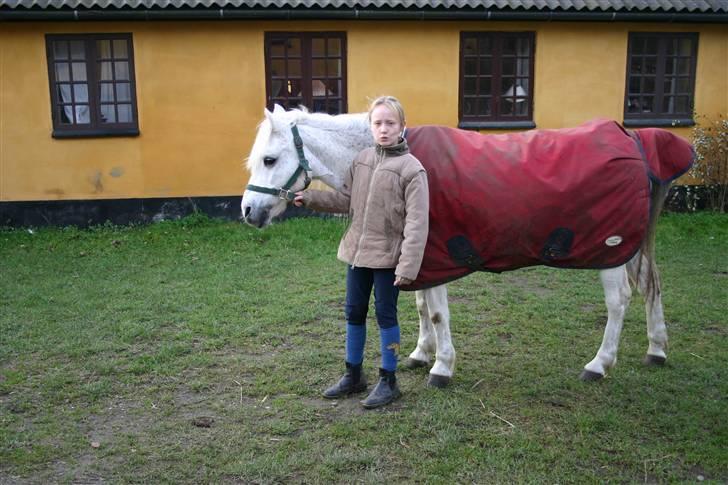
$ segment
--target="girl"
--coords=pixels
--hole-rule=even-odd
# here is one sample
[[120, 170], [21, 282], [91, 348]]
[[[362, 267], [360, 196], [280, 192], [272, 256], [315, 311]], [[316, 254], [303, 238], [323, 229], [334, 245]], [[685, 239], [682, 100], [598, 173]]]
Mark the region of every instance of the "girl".
[[298, 193], [293, 204], [321, 211], [350, 214], [350, 225], [339, 245], [338, 258], [347, 263], [346, 316], [346, 372], [340, 380], [322, 393], [324, 397], [333, 399], [365, 391], [367, 385], [362, 366], [366, 334], [365, 324], [372, 287], [375, 295], [375, 312], [380, 331], [381, 365], [379, 382], [362, 404], [367, 410], [391, 403], [401, 395], [395, 376], [400, 340], [400, 332], [397, 317], [397, 302], [400, 285], [410, 284], [418, 274], [427, 238], [429, 199], [427, 175], [419, 161], [410, 154], [403, 134], [405, 119], [403, 108], [396, 98], [382, 95], [371, 104], [367, 118], [377, 146], [361, 151], [353, 162], [340, 192], [310, 190]]

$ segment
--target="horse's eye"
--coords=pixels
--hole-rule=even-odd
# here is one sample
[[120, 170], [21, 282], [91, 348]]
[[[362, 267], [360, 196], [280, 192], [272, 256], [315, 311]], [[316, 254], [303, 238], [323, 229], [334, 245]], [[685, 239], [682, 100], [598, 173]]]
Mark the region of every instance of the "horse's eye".
[[270, 157], [264, 157], [263, 161], [265, 166], [268, 167], [272, 166], [276, 162], [276, 158]]

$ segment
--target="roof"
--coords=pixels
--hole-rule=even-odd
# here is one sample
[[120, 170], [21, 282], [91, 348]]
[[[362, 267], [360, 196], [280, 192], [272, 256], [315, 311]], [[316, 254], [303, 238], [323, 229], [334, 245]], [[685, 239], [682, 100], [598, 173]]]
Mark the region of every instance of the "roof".
[[[629, 21], [688, 22], [692, 21], [728, 23], [728, 0], [0, 0], [0, 20], [44, 20], [51, 13], [55, 13], [54, 20], [97, 20], [110, 17], [112, 12], [123, 13], [125, 18], [131, 20], [145, 20], [171, 18], [169, 13], [177, 12], [177, 18], [213, 18], [329, 18], [382, 19], [387, 18], [436, 19], [539, 20]], [[65, 18], [59, 14], [73, 12], [73, 17]]]
[[444, 8], [452, 9], [473, 8], [524, 10], [599, 11], [610, 12], [618, 11], [631, 12], [728, 12], [728, 0], [0, 0], [0, 7], [19, 8], [42, 8], [46, 9], [73, 8], [215, 8], [235, 7], [264, 8], [272, 7], [285, 8], [311, 7], [328, 8]]

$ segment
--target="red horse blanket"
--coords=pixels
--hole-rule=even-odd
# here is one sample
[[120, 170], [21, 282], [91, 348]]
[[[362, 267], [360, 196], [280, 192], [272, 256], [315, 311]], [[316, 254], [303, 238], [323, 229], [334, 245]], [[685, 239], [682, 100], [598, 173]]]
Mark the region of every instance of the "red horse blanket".
[[477, 271], [499, 272], [535, 265], [545, 265], [564, 268], [610, 268], [626, 263], [639, 249], [646, 234], [650, 207], [650, 183], [668, 183], [689, 169], [693, 160], [692, 146], [685, 140], [662, 129], [642, 129], [630, 133], [614, 121], [596, 120], [575, 128], [556, 130], [534, 130], [515, 134], [490, 135], [438, 126], [425, 126], [409, 129], [406, 135], [411, 152], [421, 161], [428, 173], [430, 195], [429, 234], [422, 265], [417, 280], [403, 290], [416, 290], [436, 286]]

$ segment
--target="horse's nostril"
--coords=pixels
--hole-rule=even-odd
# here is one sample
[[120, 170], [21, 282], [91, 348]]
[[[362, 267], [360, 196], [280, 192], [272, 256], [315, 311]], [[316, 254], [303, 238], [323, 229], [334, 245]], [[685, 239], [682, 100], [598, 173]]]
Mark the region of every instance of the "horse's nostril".
[[244, 216], [246, 219], [249, 215], [251, 211], [251, 207], [250, 206], [246, 206], [244, 209]]

